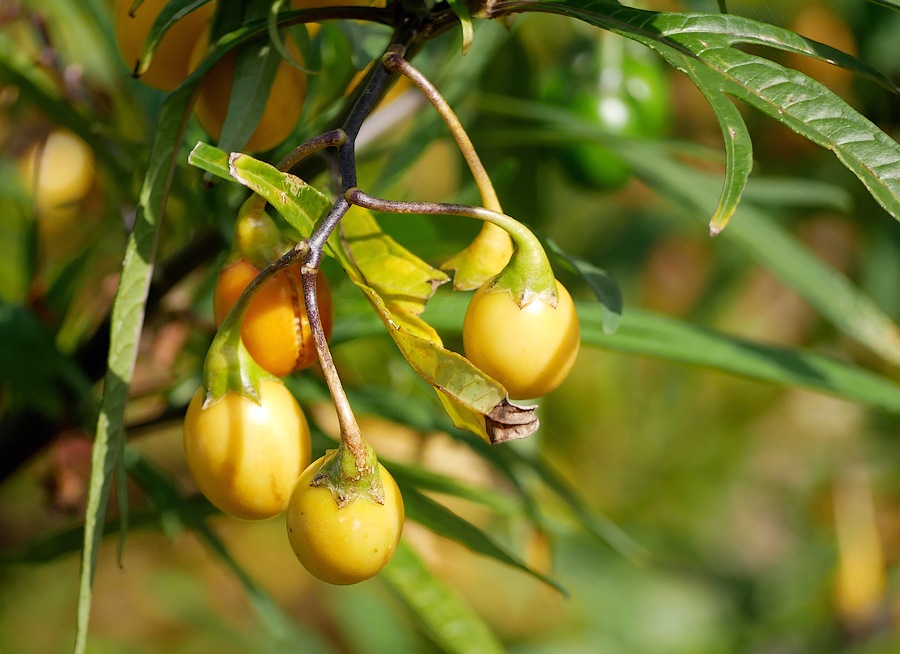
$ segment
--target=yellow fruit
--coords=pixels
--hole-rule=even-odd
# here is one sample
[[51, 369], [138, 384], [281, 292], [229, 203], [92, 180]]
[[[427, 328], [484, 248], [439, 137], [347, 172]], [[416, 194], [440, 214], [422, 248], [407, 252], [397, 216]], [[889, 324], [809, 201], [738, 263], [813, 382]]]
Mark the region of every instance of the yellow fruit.
[[24, 183], [34, 194], [38, 215], [44, 218], [61, 218], [73, 215], [77, 210], [77, 203], [87, 195], [93, 183], [95, 175], [95, 167], [94, 156], [90, 148], [78, 137], [66, 130], [54, 129], [43, 143], [36, 143], [21, 158], [19, 164]]
[[463, 323], [463, 340], [466, 357], [479, 368], [503, 385], [512, 399], [528, 399], [542, 396], [557, 388], [565, 379], [574, 364], [580, 343], [579, 322], [574, 303], [566, 289], [557, 281], [558, 302], [555, 308], [537, 299], [520, 308], [508, 291], [491, 291], [489, 281], [472, 295]]
[[319, 471], [324, 461], [324, 456], [309, 466], [298, 479], [285, 514], [289, 541], [299, 561], [312, 574], [323, 581], [339, 585], [354, 584], [374, 576], [389, 562], [399, 541], [404, 521], [404, 506], [399, 489], [393, 478], [383, 465], [379, 465], [379, 473], [384, 489], [384, 504], [379, 504], [364, 497], [359, 498], [339, 509], [328, 486], [310, 486], [311, 482]]
[[[286, 61], [281, 61], [271, 86], [265, 107], [256, 129], [243, 148], [248, 151], [265, 151], [277, 146], [291, 134], [300, 117], [306, 90], [306, 75]], [[219, 140], [226, 117], [233, 83], [237, 54], [233, 51], [227, 54], [212, 67], [203, 78], [194, 111], [201, 125], [215, 139]], [[199, 63], [207, 49], [206, 39], [200, 39], [190, 58], [192, 67]], [[285, 41], [288, 50], [298, 63], [301, 59], [299, 51], [293, 41], [289, 39]]]
[[[190, 56], [214, 12], [215, 2], [209, 2], [184, 17], [167, 30], [155, 51], [149, 68], [141, 75], [140, 80], [150, 86], [166, 91], [174, 90], [190, 73]], [[118, 45], [125, 63], [133, 69], [137, 63], [152, 25], [169, 0], [146, 0], [138, 7], [133, 16], [128, 13], [134, 0], [116, 0], [115, 11], [115, 27]]]
[[303, 412], [292, 395], [281, 383], [265, 379], [260, 384], [260, 404], [231, 391], [210, 407], [202, 408], [206, 390], [201, 387], [190, 402], [184, 421], [184, 448], [188, 466], [198, 487], [211, 503], [227, 514], [246, 520], [265, 519], [281, 513], [286, 507], [297, 479], [309, 462], [311, 449], [309, 428]]

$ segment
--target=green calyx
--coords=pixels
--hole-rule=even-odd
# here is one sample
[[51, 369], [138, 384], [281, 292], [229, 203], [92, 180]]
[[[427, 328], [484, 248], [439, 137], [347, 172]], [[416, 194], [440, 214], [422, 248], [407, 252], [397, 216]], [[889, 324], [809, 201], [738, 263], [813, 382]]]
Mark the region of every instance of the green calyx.
[[537, 237], [522, 224], [508, 216], [502, 214], [503, 220], [491, 221], [508, 232], [514, 243], [515, 249], [508, 263], [497, 276], [483, 287], [485, 292], [510, 292], [518, 307], [523, 307], [537, 300], [556, 308], [558, 298], [556, 280], [548, 258]]
[[[240, 329], [244, 311], [238, 309], [243, 302], [239, 301], [228, 315], [210, 345], [204, 364], [203, 383], [206, 393], [203, 405], [204, 409], [216, 403], [229, 392], [236, 393], [261, 404], [260, 385], [263, 379], [274, 380], [278, 379], [257, 364], [244, 345], [240, 337]], [[248, 306], [249, 301], [242, 306]]]
[[368, 443], [362, 442], [365, 448], [363, 468], [358, 467], [358, 458], [342, 440], [338, 448], [327, 452], [325, 461], [311, 482], [312, 486], [325, 486], [330, 489], [338, 508], [342, 508], [361, 498], [380, 504], [384, 504], [384, 490], [380, 474], [380, 465], [373, 449]]

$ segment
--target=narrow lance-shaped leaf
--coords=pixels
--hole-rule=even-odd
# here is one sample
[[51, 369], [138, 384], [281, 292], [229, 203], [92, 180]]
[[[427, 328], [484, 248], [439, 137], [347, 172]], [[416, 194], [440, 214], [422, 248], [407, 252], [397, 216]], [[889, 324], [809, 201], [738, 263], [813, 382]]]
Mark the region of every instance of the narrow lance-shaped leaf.
[[[124, 438], [124, 415], [135, 365], [145, 308], [156, 251], [160, 221], [163, 216], [171, 180], [197, 82], [224, 52], [224, 48], [216, 48], [163, 103], [150, 154], [147, 171], [140, 192], [134, 226], [127, 242], [118, 288], [112, 309], [108, 364], [93, 445], [90, 481], [86, 511], [74, 648], [75, 654], [82, 654], [86, 647], [92, 595], [92, 587], [100, 540], [104, 531], [105, 514], [111, 485], [111, 476], [122, 453]], [[232, 35], [231, 42], [239, 43], [253, 35], [255, 27], [247, 27]]]
[[124, 439], [124, 413], [133, 374], [146, 301], [155, 258], [159, 225], [165, 207], [179, 143], [187, 120], [192, 90], [188, 85], [170, 95], [164, 102], [139, 203], [134, 227], [128, 241], [117, 293], [112, 309], [110, 343], [103, 395], [93, 445], [90, 482], [86, 512], [76, 627], [75, 653], [81, 654], [86, 650], [93, 580], [111, 484], [111, 477], [121, 456]]
[[427, 567], [405, 541], [401, 540], [390, 563], [383, 569], [380, 575], [421, 622], [426, 632], [443, 651], [452, 654], [500, 654], [506, 650], [484, 621], [455, 593], [429, 571]]
[[474, 33], [472, 20], [468, 9], [462, 0], [448, 0], [452, 10], [457, 16], [460, 22], [462, 34], [462, 53], [466, 55], [472, 43]]
[[[868, 297], [857, 288], [843, 275], [826, 264], [795, 237], [763, 211], [747, 203], [739, 210], [740, 220], [734, 223], [725, 234], [740, 245], [761, 265], [770, 271], [842, 331], [868, 349], [894, 364], [900, 364], [900, 328]], [[636, 148], [623, 148], [620, 152], [629, 162], [661, 195], [700, 212], [710, 196], [715, 193], [715, 183], [710, 175], [684, 166], [666, 155], [655, 146]]]
[[752, 141], [744, 120], [734, 104], [713, 86], [708, 85], [707, 74], [692, 60], [685, 60], [686, 72], [714, 110], [722, 130], [726, 157], [726, 169], [722, 192], [718, 204], [710, 221], [710, 234], [714, 236], [722, 231], [735, 211], [748, 181], [753, 164]]
[[897, 0], [868, 0], [871, 2], [878, 5], [899, 11], [900, 11], [900, 2]]
[[266, 107], [272, 84], [282, 60], [278, 51], [265, 41], [257, 41], [245, 45], [236, 51], [233, 78], [226, 116], [222, 127], [219, 145], [224, 151], [233, 151], [242, 149], [256, 129]]
[[874, 373], [827, 356], [807, 351], [769, 346], [733, 337], [669, 318], [632, 310], [625, 314], [622, 328], [614, 335], [603, 334], [599, 326], [599, 316], [595, 306], [579, 305], [584, 342], [619, 351], [647, 355], [694, 365], [698, 365], [777, 384], [807, 388], [900, 414], [900, 384]]
[[[165, 34], [177, 22], [193, 11], [208, 3], [211, 0], [169, 0], [165, 7], [161, 10], [150, 29], [145, 40], [139, 61], [134, 62], [134, 74], [139, 76], [146, 72], [150, 65], [155, 51]], [[130, 9], [133, 13], [136, 9], [134, 3]], [[133, 62], [127, 62], [130, 66]]]
[[733, 49], [717, 53], [722, 55], [722, 66], [730, 77], [723, 84], [723, 90], [776, 118], [795, 131], [812, 141], [833, 151], [841, 162], [860, 179], [875, 199], [893, 216], [900, 219], [900, 146], [868, 120], [820, 83], [802, 74], [765, 59]]
[[[621, 325], [614, 334], [604, 333], [599, 306], [594, 302], [577, 302], [583, 343], [632, 354], [644, 355], [717, 370], [765, 382], [806, 388], [900, 414], [900, 384], [881, 375], [818, 353], [792, 348], [776, 347], [758, 343], [648, 312], [633, 309], [623, 312]], [[465, 298], [454, 296], [439, 296], [429, 304], [427, 315], [430, 323], [445, 333], [458, 328], [458, 315], [465, 310]], [[358, 323], [358, 335], [374, 333], [375, 323], [366, 328]]]
[[578, 275], [587, 283], [599, 301], [603, 327], [605, 333], [614, 333], [620, 324], [623, 305], [623, 300], [620, 288], [614, 278], [605, 271], [588, 262], [571, 255], [558, 246], [553, 240], [544, 239], [547, 249], [557, 256], [565, 266]]
[[557, 582], [529, 566], [523, 561], [494, 542], [489, 536], [476, 526], [461, 518], [445, 507], [412, 487], [405, 485], [401, 488], [407, 516], [438, 534], [453, 539], [474, 552], [487, 556], [528, 574], [558, 591], [566, 593], [565, 589]]
[[278, 604], [252, 577], [247, 571], [232, 555], [225, 544], [207, 524], [203, 513], [196, 511], [170, 478], [132, 447], [127, 447], [125, 459], [130, 475], [147, 495], [159, 512], [160, 520], [170, 519], [177, 522], [178, 527], [193, 530], [204, 545], [235, 577], [243, 587], [250, 605], [269, 632], [273, 640], [280, 643], [291, 643], [301, 639], [317, 651], [329, 651], [325, 642], [315, 634], [307, 630], [302, 630], [281, 608]]

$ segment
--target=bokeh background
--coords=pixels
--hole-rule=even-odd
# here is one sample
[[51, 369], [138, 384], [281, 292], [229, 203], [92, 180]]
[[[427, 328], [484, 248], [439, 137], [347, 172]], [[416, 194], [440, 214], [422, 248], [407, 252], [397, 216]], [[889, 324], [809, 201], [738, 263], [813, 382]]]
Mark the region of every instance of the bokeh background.
[[[582, 347], [575, 369], [562, 387], [540, 401], [541, 431], [529, 440], [501, 446], [546, 461], [599, 528], [592, 534], [561, 495], [531, 473], [517, 490], [471, 441], [454, 432], [386, 335], [371, 327], [364, 301], [336, 268], [327, 268], [336, 299], [335, 357], [367, 435], [382, 457], [446, 474], [497, 497], [493, 506], [435, 494], [436, 498], [568, 589], [567, 597], [535, 579], [409, 521], [405, 533], [409, 544], [515, 653], [886, 653], [900, 650], [900, 424], [897, 415], [823, 394], [591, 346]], [[0, 4], [0, 308], [0, 430], [4, 463], [0, 497], [0, 651], [21, 654], [67, 651], [73, 642], [79, 571], [80, 525], [89, 481], [91, 408], [73, 401], [80, 384], [95, 398], [105, 361], [104, 332], [144, 160], [164, 94], [131, 78], [117, 51], [106, 0], [3, 0]], [[438, 38], [417, 60], [457, 109], [496, 183], [505, 210], [569, 253], [607, 271], [619, 284], [625, 304], [764, 344], [810, 349], [898, 379], [898, 370], [847, 339], [734, 239], [709, 237], [705, 225], [716, 201], [714, 188], [705, 214], [666, 197], [642, 176], [628, 173], [611, 189], [584, 182], [566, 159], [567, 142], [509, 113], [520, 101], [566, 105], [553, 94], [586, 83], [576, 55], [602, 47], [598, 31], [555, 16], [521, 16], [509, 24], [479, 27], [472, 52], [462, 57], [456, 32]], [[213, 514], [207, 524], [234, 559], [230, 564], [196, 531], [156, 513], [136, 483], [128, 486], [132, 526], [120, 561], [115, 534], [105, 539], [98, 563], [88, 652], [278, 652], [234, 565], [245, 571], [294, 623], [300, 637], [285, 651], [372, 653], [439, 651], [408, 608], [380, 577], [353, 587], [331, 587], [312, 578], [293, 558], [280, 518], [252, 524]], [[155, 297], [148, 313], [128, 414], [130, 444], [188, 495], [195, 491], [182, 456], [180, 416], [195, 388], [212, 331], [211, 288], [227, 249], [240, 188], [224, 184], [204, 192], [202, 174], [180, 164], [163, 226]], [[900, 228], [833, 157], [770, 119], [741, 107], [754, 137], [756, 162], [748, 199], [866, 293], [892, 319], [900, 318]], [[360, 171], [363, 187], [395, 198], [477, 201], [476, 191], [444, 127], [401, 87], [377, 115], [389, 128], [368, 138]], [[900, 81], [900, 13], [862, 0], [728, 1], [728, 10], [791, 29], [846, 50]], [[40, 206], [28, 177], [29, 152], [51, 133], [78, 120], [60, 109], [68, 103], [74, 114], [94, 119], [85, 194], [56, 213]], [[714, 115], [684, 76], [653, 60], [663, 83], [654, 91], [666, 118], [650, 137], [692, 151], [691, 166], [722, 174], [721, 133]], [[316, 35], [321, 63], [300, 135], [336, 105], [367, 52], [384, 47], [387, 32], [363, 26], [328, 24]], [[896, 139], [900, 112], [897, 96], [849, 74], [805, 59], [766, 54], [821, 80]], [[382, 226], [410, 249], [435, 264], [465, 245], [478, 228], [463, 219], [383, 216]], [[320, 378], [308, 373], [290, 382], [314, 423], [320, 448], [336, 430]], [[447, 299], [438, 321], [448, 346], [459, 349], [460, 304]], [[716, 2], [643, 2], [648, 9], [716, 12]], [[591, 301], [591, 289], [560, 265], [558, 274], [580, 300]], [[192, 121], [183, 147], [209, 137]], [[538, 509], [539, 525], [518, 509], [524, 496]], [[58, 167], [73, 168], [78, 157], [70, 153]]]

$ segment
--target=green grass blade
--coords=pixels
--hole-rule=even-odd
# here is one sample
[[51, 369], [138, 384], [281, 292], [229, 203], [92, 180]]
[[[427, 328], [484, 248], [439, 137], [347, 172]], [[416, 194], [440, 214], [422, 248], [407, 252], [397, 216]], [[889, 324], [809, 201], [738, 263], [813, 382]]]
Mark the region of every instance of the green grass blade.
[[427, 635], [447, 654], [501, 654], [505, 651], [501, 643], [480, 617], [453, 591], [431, 574], [419, 557], [402, 539], [391, 561], [379, 575], [394, 591], [420, 621]]
[[636, 310], [624, 313], [622, 327], [613, 335], [604, 334], [600, 322], [599, 309], [594, 304], [578, 304], [583, 342], [623, 352], [652, 356], [673, 361], [706, 367], [776, 384], [801, 387], [883, 409], [895, 413], [900, 413], [900, 384], [879, 375], [830, 357], [807, 351], [769, 346], [729, 336], [673, 319]]
[[400, 484], [407, 516], [436, 533], [456, 541], [472, 551], [489, 557], [520, 570], [530, 575], [566, 595], [565, 589], [557, 582], [530, 567], [523, 561], [496, 543], [482, 530], [455, 514], [447, 508], [411, 487], [404, 484]]
[[[789, 232], [772, 219], [762, 210], [745, 203], [739, 211], [740, 218], [722, 236], [739, 244], [761, 265], [774, 274], [843, 332], [879, 356], [896, 365], [900, 364], [900, 330], [886, 314], [843, 275], [826, 264]], [[668, 157], [655, 155], [649, 161], [647, 148], [621, 151], [638, 174], [663, 196], [683, 206], [689, 207], [701, 215], [710, 198], [716, 194], [714, 177], [687, 167]]]

